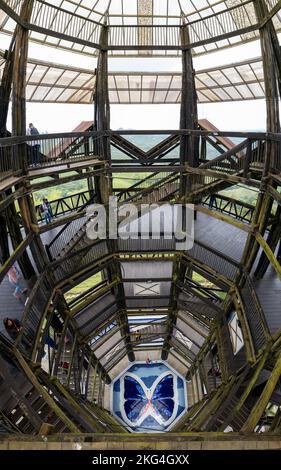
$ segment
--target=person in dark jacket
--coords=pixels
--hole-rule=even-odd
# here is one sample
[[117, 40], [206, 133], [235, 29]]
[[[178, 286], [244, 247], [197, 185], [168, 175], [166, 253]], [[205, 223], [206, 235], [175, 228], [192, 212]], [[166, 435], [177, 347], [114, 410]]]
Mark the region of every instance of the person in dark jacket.
[[5, 328], [9, 335], [14, 341], [22, 330], [22, 326], [20, 322], [16, 319], [6, 318], [3, 320]]
[[[40, 144], [38, 140], [33, 140], [28, 142], [29, 147], [30, 145], [31, 157], [31, 166], [36, 167], [36, 166], [40, 166]], [[28, 136], [32, 136], [39, 135], [39, 131], [37, 129], [33, 124], [34, 123], [30, 123], [28, 128], [27, 130], [27, 134]]]

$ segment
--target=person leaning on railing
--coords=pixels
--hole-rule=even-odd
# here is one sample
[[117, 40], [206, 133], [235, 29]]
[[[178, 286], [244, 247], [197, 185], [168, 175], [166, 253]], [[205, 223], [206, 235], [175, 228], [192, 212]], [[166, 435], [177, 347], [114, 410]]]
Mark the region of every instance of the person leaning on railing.
[[[39, 141], [33, 140], [28, 142], [29, 147], [30, 145], [31, 161], [31, 166], [35, 167], [40, 165], [40, 146]], [[39, 132], [35, 126], [31, 123], [30, 123], [28, 128], [27, 131], [27, 135], [30, 136], [39, 135]]]

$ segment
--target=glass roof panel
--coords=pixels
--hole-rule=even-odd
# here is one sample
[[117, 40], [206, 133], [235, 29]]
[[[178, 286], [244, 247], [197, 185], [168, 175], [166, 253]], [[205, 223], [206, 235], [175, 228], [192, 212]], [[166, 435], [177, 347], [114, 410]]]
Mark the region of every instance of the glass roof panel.
[[129, 82], [130, 88], [140, 89], [141, 87], [141, 76], [130, 76], [129, 78]]
[[[98, 43], [99, 31], [96, 33], [92, 31], [88, 19], [103, 23], [107, 13], [109, 25], [181, 25], [181, 14], [185, 15], [187, 23], [201, 19], [197, 25], [192, 25], [192, 34], [196, 39], [212, 38], [226, 31], [227, 27], [234, 31], [240, 28], [255, 25], [256, 20], [253, 2], [249, 2], [244, 5], [242, 0], [147, 0], [55, 0], [49, 3], [48, 7], [42, 7], [44, 1], [34, 0], [32, 23], [45, 28], [51, 28], [60, 33], [69, 34], [76, 38], [81, 37]], [[47, 44], [56, 44], [61, 48], [81, 51], [86, 54], [97, 54], [95, 49], [63, 39], [55, 38], [31, 31], [30, 38]], [[194, 49], [193, 53], [202, 53], [223, 47], [227, 47], [236, 42], [252, 39], [258, 36], [257, 30], [247, 32], [240, 36], [221, 40], [216, 43], [203, 45]], [[112, 55], [160, 55], [177, 56], [179, 51], [169, 51], [121, 51], [112, 51]], [[0, 28], [6, 32], [12, 32], [15, 25], [12, 20], [11, 24], [6, 13], [0, 12]], [[238, 7], [227, 13], [220, 13], [219, 17], [205, 20], [210, 16], [232, 7]], [[274, 22], [277, 28], [281, 29], [280, 15], [276, 14], [274, 18]], [[65, 22], [57, 8], [65, 9]], [[6, 0], [9, 5], [14, 6], [14, 0]], [[18, 1], [17, 13], [22, 1]], [[48, 10], [48, 14], [44, 13], [44, 9]]]
[[49, 68], [47, 72], [44, 77], [44, 80], [43, 80], [45, 84], [55, 84], [56, 82], [62, 74], [62, 70], [57, 68]]

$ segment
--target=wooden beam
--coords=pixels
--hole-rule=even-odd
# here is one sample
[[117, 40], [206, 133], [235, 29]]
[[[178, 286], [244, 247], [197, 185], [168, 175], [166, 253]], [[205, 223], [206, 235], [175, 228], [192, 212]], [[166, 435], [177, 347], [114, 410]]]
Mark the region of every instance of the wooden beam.
[[14, 347], [14, 352], [15, 356], [26, 375], [35, 388], [37, 389], [39, 393], [45, 401], [59, 418], [64, 422], [71, 432], [75, 433], [80, 434], [81, 432], [77, 426], [73, 424], [73, 423], [65, 414], [49, 394], [47, 390], [39, 383], [35, 375], [30, 368], [27, 363], [18, 350]]
[[276, 362], [275, 366], [269, 378], [266, 383], [262, 392], [257, 402], [251, 412], [249, 417], [244, 425], [240, 431], [246, 433], [254, 432], [254, 431], [262, 416], [274, 390], [277, 384], [281, 374], [281, 357], [280, 355]]

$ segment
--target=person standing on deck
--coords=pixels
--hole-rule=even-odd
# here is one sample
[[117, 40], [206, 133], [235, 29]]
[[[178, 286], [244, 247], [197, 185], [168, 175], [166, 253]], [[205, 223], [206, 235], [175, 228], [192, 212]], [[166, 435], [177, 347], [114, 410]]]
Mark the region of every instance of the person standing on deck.
[[44, 217], [46, 224], [47, 224], [51, 223], [53, 218], [53, 214], [52, 210], [51, 205], [47, 198], [43, 198], [42, 204], [39, 206], [39, 210], [40, 212]]
[[[31, 148], [31, 166], [39, 166], [40, 163], [39, 160], [40, 145], [38, 141], [34, 140], [35, 141], [30, 141], [29, 144]], [[39, 132], [35, 126], [31, 123], [30, 123], [28, 128], [27, 131], [27, 135], [30, 136], [39, 135]]]

